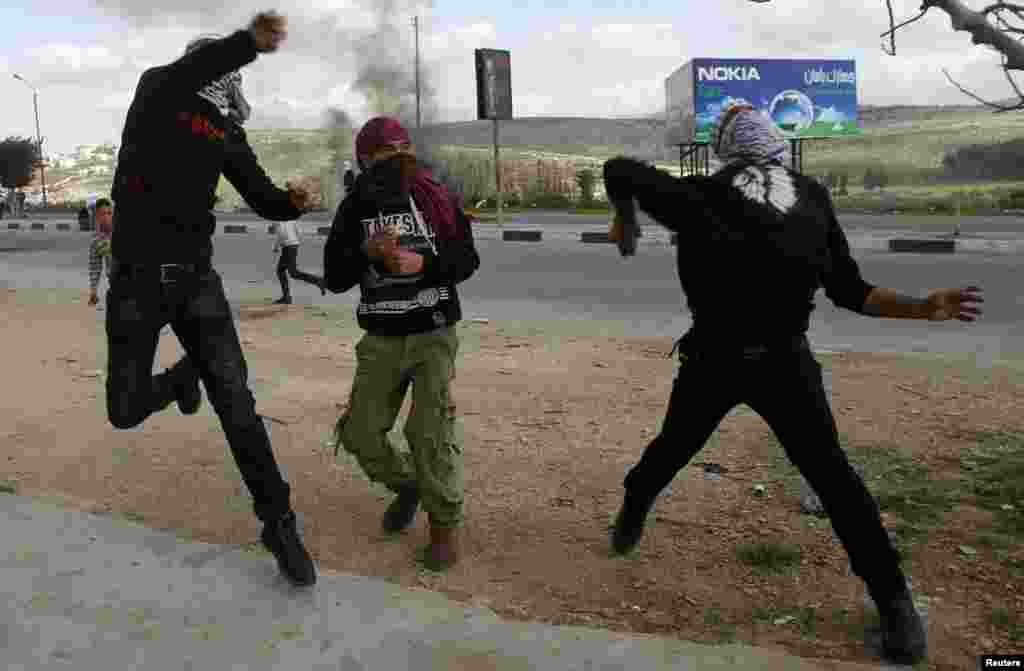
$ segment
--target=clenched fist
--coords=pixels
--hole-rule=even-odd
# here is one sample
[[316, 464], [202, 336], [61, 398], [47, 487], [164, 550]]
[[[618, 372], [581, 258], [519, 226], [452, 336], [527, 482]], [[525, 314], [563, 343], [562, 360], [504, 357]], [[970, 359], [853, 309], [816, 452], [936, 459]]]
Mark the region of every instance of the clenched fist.
[[275, 51], [285, 39], [287, 35], [287, 22], [285, 17], [273, 11], [258, 13], [248, 28], [255, 42], [257, 51], [264, 53], [269, 53]]
[[368, 257], [375, 260], [384, 260], [394, 255], [398, 250], [398, 239], [396, 235], [386, 232], [375, 234], [366, 243], [366, 252]]
[[320, 187], [320, 182], [319, 178], [311, 177], [301, 177], [303, 178], [291, 179], [286, 182], [286, 187], [289, 193], [290, 200], [295, 207], [301, 210], [306, 211], [313, 209], [319, 205], [321, 200]]

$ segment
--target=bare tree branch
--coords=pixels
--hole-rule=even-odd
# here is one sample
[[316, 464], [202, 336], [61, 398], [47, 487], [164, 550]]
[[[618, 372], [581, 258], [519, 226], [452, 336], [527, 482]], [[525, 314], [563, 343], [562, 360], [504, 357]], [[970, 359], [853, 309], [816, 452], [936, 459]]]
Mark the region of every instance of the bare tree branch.
[[942, 71], [946, 77], [956, 88], [969, 97], [986, 106], [994, 108], [998, 112], [1014, 111], [1024, 109], [1024, 99], [1014, 105], [1004, 105], [986, 100], [968, 90], [955, 81], [945, 68]]
[[[972, 10], [960, 0], [924, 0], [923, 6], [934, 7], [946, 12], [950, 17], [954, 31], [966, 31], [972, 34], [972, 43], [990, 45], [1006, 57], [1005, 68], [1011, 70], [1024, 70], [1024, 45], [991, 23], [987, 18], [987, 14]], [[1006, 10], [1013, 11], [1021, 10], [1019, 6], [1001, 2], [991, 6], [988, 11]]]
[[886, 51], [883, 45], [883, 51], [891, 56], [895, 56], [895, 32], [902, 28], [915, 22], [924, 17], [929, 7], [924, 7], [918, 15], [897, 25], [894, 25], [894, 17], [891, 4], [891, 0], [887, 0], [889, 11], [890, 23], [891, 29], [880, 36], [883, 37], [890, 36], [891, 40], [891, 51]]
[[[1011, 105], [994, 103], [983, 99], [967, 90], [959, 84], [943, 69], [947, 79], [962, 92], [975, 100], [1000, 112], [1024, 109], [1024, 93], [1012, 77], [1011, 71], [1024, 71], [1024, 26], [1013, 25], [1007, 17], [1024, 24], [1024, 4], [1002, 1], [991, 4], [980, 11], [971, 10], [962, 0], [921, 0], [921, 10], [918, 15], [897, 25], [893, 11], [892, 0], [885, 0], [891, 28], [880, 36], [889, 39], [889, 49], [883, 41], [882, 50], [889, 55], [895, 55], [895, 33], [902, 28], [921, 19], [933, 7], [946, 13], [950, 18], [954, 32], [970, 32], [972, 44], [990, 46], [1003, 56], [1002, 69], [1019, 102]], [[761, 5], [771, 0], [748, 0]]]

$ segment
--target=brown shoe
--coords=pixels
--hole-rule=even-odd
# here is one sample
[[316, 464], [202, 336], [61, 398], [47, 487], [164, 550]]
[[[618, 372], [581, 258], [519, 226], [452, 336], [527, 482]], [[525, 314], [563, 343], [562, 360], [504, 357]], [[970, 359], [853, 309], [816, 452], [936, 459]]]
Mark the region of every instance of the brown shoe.
[[453, 566], [458, 560], [458, 527], [440, 527], [431, 525], [429, 529], [430, 543], [425, 552], [424, 564], [433, 571], [443, 571]]

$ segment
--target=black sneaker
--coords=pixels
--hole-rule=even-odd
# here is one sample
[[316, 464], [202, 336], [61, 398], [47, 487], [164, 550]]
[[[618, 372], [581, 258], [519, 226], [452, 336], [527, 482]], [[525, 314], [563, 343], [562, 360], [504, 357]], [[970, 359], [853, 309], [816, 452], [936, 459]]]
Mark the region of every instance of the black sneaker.
[[261, 534], [261, 542], [276, 558], [279, 569], [294, 586], [310, 586], [316, 582], [316, 571], [312, 560], [302, 543], [296, 527], [296, 518], [293, 511], [289, 511], [280, 517], [265, 524]]
[[202, 402], [202, 393], [200, 388], [198, 371], [190, 364], [184, 362], [178, 372], [178, 379], [174, 384], [176, 402], [181, 413], [187, 415], [196, 414]]
[[632, 495], [627, 491], [621, 508], [615, 520], [611, 538], [611, 544], [615, 553], [621, 555], [627, 554], [636, 546], [643, 534], [645, 519], [653, 504], [653, 499], [647, 502], [641, 501], [636, 495]]
[[420, 493], [418, 487], [412, 485], [399, 489], [396, 497], [386, 510], [383, 517], [383, 529], [390, 533], [396, 533], [408, 527], [414, 519], [420, 500]]
[[915, 664], [925, 658], [927, 645], [924, 625], [908, 590], [903, 593], [884, 604], [877, 604], [881, 621], [883, 650], [886, 657], [899, 664]]
[[273, 300], [273, 304], [282, 305], [288, 305], [292, 304], [292, 300], [290, 296], [286, 296], [274, 301]]

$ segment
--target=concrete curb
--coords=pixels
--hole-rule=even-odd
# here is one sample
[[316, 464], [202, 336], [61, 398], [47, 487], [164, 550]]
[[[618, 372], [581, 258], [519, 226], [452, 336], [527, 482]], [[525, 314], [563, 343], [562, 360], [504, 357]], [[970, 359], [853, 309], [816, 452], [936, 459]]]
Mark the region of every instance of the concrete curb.
[[[1024, 239], [971, 239], [923, 236], [912, 238], [871, 235], [848, 235], [850, 247], [857, 250], [886, 251], [893, 253], [969, 253], [1002, 254], [1024, 254]], [[611, 244], [606, 231], [545, 231], [537, 229], [503, 229], [487, 226], [474, 228], [474, 237], [479, 240], [495, 240], [525, 242], [560, 241], [573, 241], [588, 244]], [[5, 227], [0, 224], [0, 230], [15, 231], [53, 231], [87, 233], [78, 230], [77, 223], [22, 220], [7, 222]], [[676, 246], [678, 239], [678, 234], [660, 230], [647, 230], [637, 243], [641, 246]], [[215, 233], [233, 235], [263, 232], [263, 225], [222, 223], [217, 225]], [[327, 236], [332, 228], [310, 222], [299, 226], [301, 234], [309, 236]], [[274, 225], [270, 224], [265, 227], [266, 235], [275, 234]]]
[[304, 670], [321, 669], [411, 671], [435, 669], [487, 669], [498, 671], [533, 669], [627, 669], [631, 671], [712, 671], [728, 667], [764, 671], [867, 671], [877, 665], [802, 659], [781, 651], [740, 644], [710, 645], [651, 635], [617, 633], [592, 627], [506, 621], [484, 605], [461, 603], [422, 588], [403, 588], [383, 580], [323, 570], [313, 589], [293, 589], [283, 582], [270, 555], [233, 546], [203, 544], [116, 517], [79, 512], [47, 501], [5, 494], [0, 497], [0, 527], [13, 542], [0, 555], [0, 595], [5, 605], [1, 616], [5, 669], [73, 668], [77, 671], [99, 671], [139, 668], [155, 671], [190, 669]]

